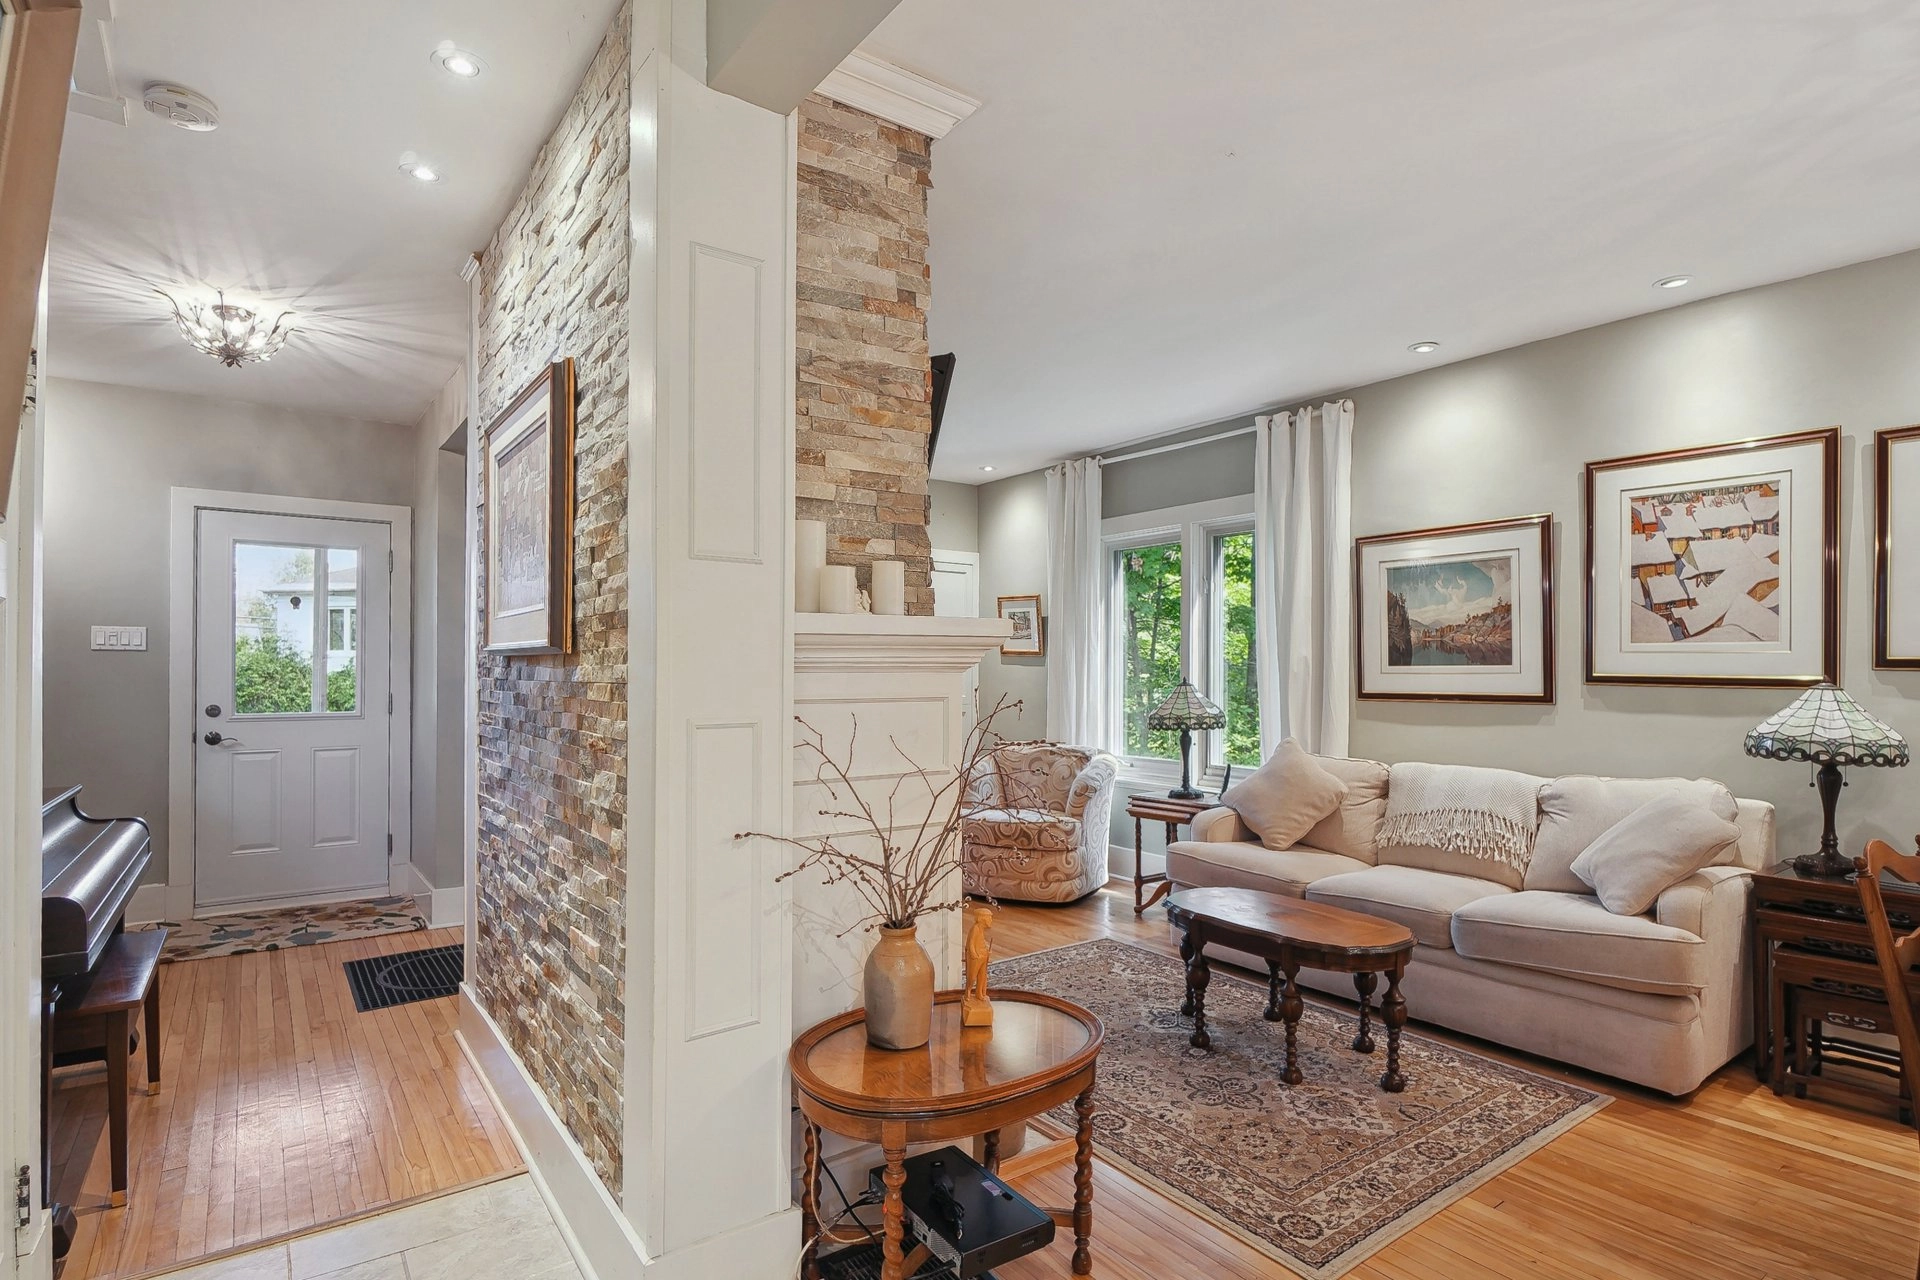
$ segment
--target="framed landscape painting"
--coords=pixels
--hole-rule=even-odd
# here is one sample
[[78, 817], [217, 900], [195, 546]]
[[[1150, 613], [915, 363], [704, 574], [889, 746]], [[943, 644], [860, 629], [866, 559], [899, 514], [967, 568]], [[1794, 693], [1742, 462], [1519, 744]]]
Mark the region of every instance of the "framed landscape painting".
[[487, 429], [482, 438], [482, 535], [484, 550], [484, 648], [497, 652], [564, 653], [571, 645], [574, 406], [574, 364], [568, 359], [548, 365]]
[[1355, 544], [1357, 677], [1358, 698], [1371, 700], [1552, 703], [1555, 696], [1551, 515], [1532, 516], [1361, 538]]
[[1876, 435], [1875, 628], [1875, 667], [1889, 669], [1920, 669], [1920, 425], [1881, 431]]
[[1587, 468], [1586, 679], [1592, 684], [1806, 686], [1838, 679], [1838, 481], [1840, 436], [1838, 428], [1590, 463]]
[[1013, 634], [1001, 644], [1000, 652], [1007, 656], [1043, 656], [1045, 651], [1040, 595], [998, 596], [998, 616], [1013, 623]]

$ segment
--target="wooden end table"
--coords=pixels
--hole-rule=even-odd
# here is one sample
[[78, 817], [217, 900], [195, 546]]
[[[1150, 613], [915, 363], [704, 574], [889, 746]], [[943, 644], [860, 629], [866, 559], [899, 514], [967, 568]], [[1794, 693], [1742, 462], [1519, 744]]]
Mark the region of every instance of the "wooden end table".
[[917, 1271], [928, 1257], [924, 1244], [909, 1257], [903, 1251], [905, 1159], [908, 1144], [951, 1141], [986, 1134], [986, 1168], [998, 1171], [998, 1132], [1072, 1100], [1076, 1111], [1074, 1206], [1045, 1212], [1074, 1233], [1073, 1275], [1091, 1275], [1092, 1189], [1092, 1126], [1095, 1068], [1104, 1033], [1098, 1017], [1066, 1001], [1038, 993], [992, 990], [994, 1025], [972, 1028], [961, 1026], [959, 990], [937, 994], [931, 1041], [920, 1050], [892, 1051], [868, 1045], [863, 1011], [855, 1010], [820, 1023], [801, 1035], [790, 1050], [789, 1063], [805, 1123], [802, 1204], [806, 1280], [817, 1280], [820, 1225], [820, 1130], [881, 1145], [886, 1161], [882, 1280], [903, 1280]]
[[[1171, 891], [1171, 883], [1165, 873], [1143, 875], [1143, 820], [1164, 822], [1168, 845], [1176, 841], [1178, 828], [1191, 822], [1199, 814], [1219, 805], [1218, 797], [1192, 800], [1174, 798], [1163, 794], [1133, 794], [1128, 796], [1126, 811], [1135, 821], [1134, 912], [1139, 915]], [[1151, 895], [1143, 900], [1142, 894], [1147, 884], [1156, 884]]]
[[1408, 1015], [1400, 988], [1406, 963], [1416, 945], [1414, 935], [1403, 925], [1320, 903], [1237, 888], [1215, 887], [1184, 890], [1167, 898], [1169, 920], [1184, 931], [1179, 951], [1186, 964], [1187, 986], [1180, 1014], [1193, 1020], [1192, 1046], [1205, 1050], [1212, 1046], [1205, 1019], [1204, 998], [1211, 977], [1205, 946], [1215, 942], [1265, 959], [1269, 970], [1269, 1002], [1263, 1018], [1285, 1023], [1285, 1084], [1298, 1085], [1305, 1079], [1298, 1066], [1297, 1025], [1305, 1009], [1296, 978], [1301, 967], [1353, 974], [1360, 1005], [1358, 1034], [1351, 1045], [1356, 1052], [1371, 1053], [1375, 1047], [1369, 1026], [1371, 998], [1379, 973], [1387, 976], [1387, 990], [1380, 1007], [1387, 1030], [1388, 1056], [1380, 1087], [1386, 1092], [1400, 1093], [1406, 1085], [1399, 1063], [1401, 1032]]

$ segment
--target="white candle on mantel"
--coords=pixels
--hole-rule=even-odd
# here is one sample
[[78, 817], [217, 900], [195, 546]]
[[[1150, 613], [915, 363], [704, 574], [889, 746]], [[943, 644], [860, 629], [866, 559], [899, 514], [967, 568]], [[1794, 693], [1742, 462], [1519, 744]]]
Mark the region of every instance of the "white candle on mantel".
[[820, 571], [819, 586], [819, 611], [824, 613], [851, 614], [861, 612], [854, 566], [848, 565], [827, 565]]
[[826, 527], [823, 521], [802, 519], [795, 522], [795, 548], [794, 553], [795, 575], [794, 610], [801, 613], [821, 612], [820, 579], [826, 560]]
[[873, 612], [877, 615], [903, 616], [906, 612], [905, 593], [904, 562], [896, 560], [879, 560], [872, 563], [872, 598]]

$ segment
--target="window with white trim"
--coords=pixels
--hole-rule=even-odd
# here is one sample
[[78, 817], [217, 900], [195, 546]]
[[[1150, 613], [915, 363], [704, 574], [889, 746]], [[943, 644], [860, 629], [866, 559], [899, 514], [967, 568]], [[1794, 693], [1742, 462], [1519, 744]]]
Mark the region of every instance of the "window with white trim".
[[1255, 766], [1260, 762], [1257, 674], [1253, 600], [1253, 519], [1251, 496], [1110, 519], [1103, 523], [1112, 575], [1109, 588], [1109, 638], [1120, 749], [1134, 775], [1178, 774], [1178, 734], [1147, 729], [1146, 718], [1184, 676], [1227, 713], [1226, 729], [1196, 735], [1193, 766], [1216, 783], [1224, 765]]

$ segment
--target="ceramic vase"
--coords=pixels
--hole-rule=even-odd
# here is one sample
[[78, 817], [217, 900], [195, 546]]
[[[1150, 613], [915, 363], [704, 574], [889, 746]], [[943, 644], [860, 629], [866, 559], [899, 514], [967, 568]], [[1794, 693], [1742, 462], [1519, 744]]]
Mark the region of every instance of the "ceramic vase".
[[914, 925], [901, 928], [881, 927], [879, 939], [868, 956], [864, 972], [864, 1008], [868, 1042], [878, 1047], [896, 1050], [916, 1049], [925, 1045], [930, 1037], [934, 990], [934, 969], [928, 954], [917, 941]]

